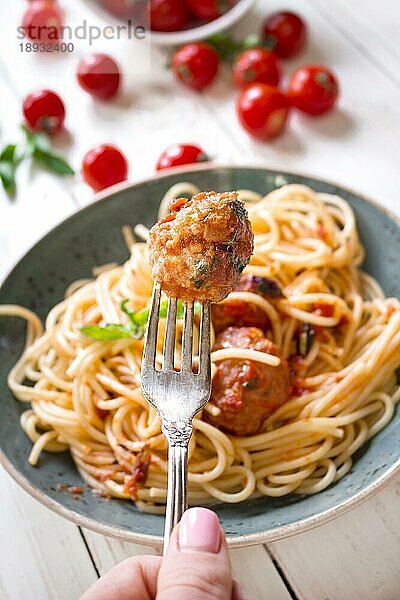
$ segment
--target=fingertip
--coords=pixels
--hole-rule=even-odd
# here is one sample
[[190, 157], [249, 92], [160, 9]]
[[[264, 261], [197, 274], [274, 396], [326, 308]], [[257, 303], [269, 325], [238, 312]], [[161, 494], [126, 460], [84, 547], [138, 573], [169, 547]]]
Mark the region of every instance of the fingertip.
[[179, 528], [178, 537], [179, 547], [181, 551], [192, 551], [209, 552], [215, 554], [219, 552], [221, 544], [221, 528], [219, 519], [216, 513], [209, 509], [202, 507], [194, 507], [187, 510], [182, 517]]

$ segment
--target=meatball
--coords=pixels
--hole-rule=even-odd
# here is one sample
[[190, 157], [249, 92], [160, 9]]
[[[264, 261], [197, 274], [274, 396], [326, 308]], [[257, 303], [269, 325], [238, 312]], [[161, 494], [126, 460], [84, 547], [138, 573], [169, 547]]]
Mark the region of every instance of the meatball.
[[266, 338], [260, 329], [252, 327], [229, 327], [218, 336], [213, 350], [225, 348], [240, 348], [251, 349], [280, 356], [282, 362], [276, 367], [250, 360], [228, 359], [219, 362], [212, 384], [211, 402], [221, 410], [220, 415], [214, 416], [205, 412], [203, 417], [212, 424], [231, 434], [239, 436], [245, 436], [257, 434], [266, 418], [289, 399], [291, 388], [291, 379], [287, 361], [282, 358], [276, 345]]
[[233, 325], [237, 327], [255, 327], [264, 331], [268, 328], [270, 321], [267, 313], [258, 306], [243, 300], [228, 298], [225, 302], [212, 305], [211, 310], [212, 321], [214, 328], [217, 333]]
[[[236, 298], [228, 298], [224, 303], [212, 305], [212, 320], [214, 328], [217, 333], [230, 326], [243, 327], [256, 327], [266, 331], [270, 324], [269, 318], [266, 312], [261, 308], [255, 304]], [[252, 292], [270, 301], [285, 297], [277, 281], [273, 279], [256, 276], [249, 274], [243, 274], [235, 286], [234, 291]]]
[[224, 299], [239, 281], [241, 273], [250, 259], [253, 249], [253, 234], [244, 204], [239, 200], [236, 192], [217, 193], [213, 192], [204, 192], [196, 195], [190, 200], [182, 199], [175, 200], [170, 207], [171, 212], [152, 227], [148, 242], [154, 279], [159, 282], [167, 295], [188, 300], [194, 300], [218, 302]]

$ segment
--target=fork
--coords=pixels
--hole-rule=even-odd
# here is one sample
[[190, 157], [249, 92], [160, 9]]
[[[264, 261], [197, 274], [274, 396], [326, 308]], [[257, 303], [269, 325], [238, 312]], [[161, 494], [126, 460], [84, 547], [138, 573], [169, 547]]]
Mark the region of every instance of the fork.
[[163, 552], [165, 556], [172, 530], [180, 520], [187, 507], [188, 447], [193, 430], [193, 418], [206, 404], [209, 399], [211, 391], [210, 324], [210, 302], [201, 303], [201, 312], [198, 373], [194, 373], [192, 368], [193, 324], [193, 302], [184, 302], [184, 321], [182, 339], [181, 371], [174, 371], [177, 302], [177, 298], [169, 298], [164, 339], [162, 371], [155, 368], [161, 289], [160, 284], [154, 283], [149, 319], [148, 320], [141, 372], [141, 386], [144, 397], [158, 412], [161, 418], [162, 430], [168, 441], [168, 483]]

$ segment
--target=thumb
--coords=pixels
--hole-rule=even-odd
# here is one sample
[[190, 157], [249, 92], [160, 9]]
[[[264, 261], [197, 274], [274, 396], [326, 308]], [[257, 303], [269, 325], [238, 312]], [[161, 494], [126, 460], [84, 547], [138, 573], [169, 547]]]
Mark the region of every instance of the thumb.
[[200, 507], [190, 509], [185, 512], [179, 525], [174, 530], [172, 534], [167, 555], [164, 559], [158, 579], [156, 600], [231, 600], [232, 594], [232, 585], [231, 568], [225, 538], [217, 516], [213, 511]]

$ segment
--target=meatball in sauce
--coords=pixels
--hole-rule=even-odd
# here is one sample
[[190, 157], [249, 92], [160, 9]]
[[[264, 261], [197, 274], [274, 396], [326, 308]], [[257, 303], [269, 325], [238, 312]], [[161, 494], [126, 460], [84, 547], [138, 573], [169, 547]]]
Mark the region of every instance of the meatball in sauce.
[[253, 250], [253, 235], [250, 222], [244, 204], [240, 201], [236, 192], [201, 192], [190, 199], [182, 198], [173, 201], [170, 207], [170, 213], [155, 224], [150, 231], [148, 243], [152, 266], [152, 273], [155, 280], [160, 283], [163, 290], [168, 296], [190, 300], [219, 302], [228, 295], [239, 281], [242, 271], [248, 263]]
[[268, 314], [256, 305], [239, 299], [234, 299], [228, 298], [225, 302], [212, 305], [211, 310], [213, 327], [217, 333], [222, 331], [230, 326], [245, 327], [253, 326], [265, 331], [268, 327], [270, 323]]
[[[270, 322], [269, 318], [266, 312], [256, 304], [236, 297], [235, 298], [229, 297], [223, 303], [213, 304], [211, 310], [213, 326], [217, 333], [225, 329], [230, 326], [243, 327], [256, 327], [264, 331], [268, 329]], [[233, 291], [242, 292], [250, 292], [258, 295], [266, 299], [270, 302], [284, 297], [283, 291], [276, 280], [269, 278], [261, 277], [248, 274], [243, 274], [235, 286]]]
[[204, 418], [212, 424], [228, 433], [239, 436], [246, 436], [255, 434], [259, 431], [267, 417], [288, 400], [291, 389], [291, 379], [287, 361], [280, 356], [278, 347], [265, 337], [263, 332], [255, 327], [228, 327], [225, 331], [221, 332], [216, 340], [214, 350], [226, 348], [251, 349], [279, 356], [281, 363], [276, 367], [252, 360], [242, 359], [226, 359], [218, 363], [212, 385], [211, 402], [222, 411], [216, 416], [204, 412]]

